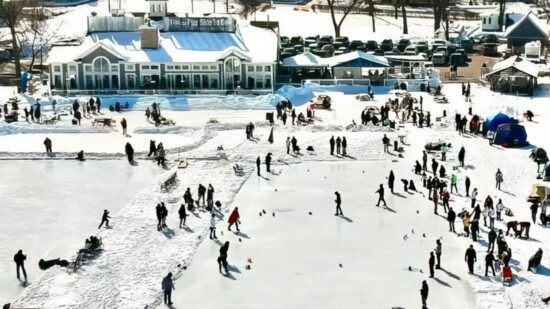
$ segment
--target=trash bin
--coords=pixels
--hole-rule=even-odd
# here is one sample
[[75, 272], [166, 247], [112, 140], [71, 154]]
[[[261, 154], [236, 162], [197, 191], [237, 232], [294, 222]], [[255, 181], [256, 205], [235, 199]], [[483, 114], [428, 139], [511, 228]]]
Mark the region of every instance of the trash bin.
[[395, 129], [395, 121], [391, 121], [390, 120], [389, 125], [391, 129]]
[[421, 92], [425, 92], [426, 90], [426, 84], [422, 83], [421, 85], [420, 83], [420, 90]]
[[447, 111], [445, 110], [443, 110], [443, 117], [446, 117], [447, 115]]

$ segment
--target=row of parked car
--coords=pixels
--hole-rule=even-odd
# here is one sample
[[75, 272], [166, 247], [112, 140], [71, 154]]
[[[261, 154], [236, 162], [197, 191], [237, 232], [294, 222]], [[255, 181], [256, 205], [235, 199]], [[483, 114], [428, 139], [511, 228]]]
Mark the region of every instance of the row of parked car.
[[433, 62], [436, 65], [444, 65], [448, 63], [459, 65], [463, 65], [468, 59], [468, 51], [473, 45], [473, 41], [470, 41], [471, 45], [461, 42], [461, 44], [452, 43], [445, 40], [433, 40], [430, 45], [426, 40], [419, 40], [401, 39], [395, 43], [390, 39], [386, 39], [379, 43], [374, 40], [369, 40], [365, 42], [357, 40], [350, 41], [347, 37], [340, 37], [334, 38], [328, 34], [324, 36], [314, 36], [305, 38], [299, 37], [281, 37], [280, 59], [282, 60], [302, 53], [306, 50], [314, 54], [324, 58], [355, 51], [369, 52], [378, 55], [420, 55]]

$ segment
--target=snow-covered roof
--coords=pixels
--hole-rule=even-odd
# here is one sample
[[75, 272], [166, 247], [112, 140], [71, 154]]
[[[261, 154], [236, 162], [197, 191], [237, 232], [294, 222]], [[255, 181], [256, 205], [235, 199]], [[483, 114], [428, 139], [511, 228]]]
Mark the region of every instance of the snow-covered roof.
[[542, 27], [539, 20], [532, 12], [528, 12], [522, 19], [515, 23], [511, 26], [507, 28], [505, 33], [505, 37], [507, 37], [515, 31], [518, 27], [528, 21], [530, 21], [536, 27], [540, 30], [540, 32], [544, 34], [547, 39], [549, 34], [545, 31], [543, 25]]
[[538, 74], [540, 70], [537, 64], [531, 62], [517, 56], [513, 56], [505, 60], [499, 62], [494, 65], [491, 72], [486, 75], [491, 75], [502, 71], [512, 67], [524, 73], [534, 77], [538, 77]]
[[246, 24], [241, 24], [238, 32], [171, 32], [159, 33], [159, 49], [141, 49], [141, 32], [121, 32], [95, 33], [86, 37], [81, 46], [74, 46], [53, 47], [46, 63], [63, 63], [80, 59], [101, 46], [119, 58], [129, 62], [141, 63], [152, 62], [195, 62], [200, 63], [215, 62], [232, 53], [236, 56], [249, 61], [259, 63], [263, 62], [270, 63], [276, 61], [277, 45], [276, 35], [271, 31]]
[[325, 67], [329, 65], [320, 57], [309, 52], [306, 52], [292, 57], [287, 58], [283, 60], [282, 66], [287, 67]]
[[[529, 5], [522, 2], [507, 2], [506, 5], [505, 10], [505, 14], [514, 15], [526, 15], [531, 12], [536, 12], [535, 9], [530, 6]], [[496, 16], [500, 15], [500, 11], [498, 7], [498, 6], [493, 9], [482, 13], [481, 12], [480, 17], [485, 17]]]
[[389, 67], [389, 64], [386, 58], [369, 54], [359, 51], [352, 52], [346, 53], [340, 55], [334, 56], [330, 58], [325, 58], [325, 62], [331, 67], [337, 66], [357, 59], [363, 59], [378, 65], [381, 67]]

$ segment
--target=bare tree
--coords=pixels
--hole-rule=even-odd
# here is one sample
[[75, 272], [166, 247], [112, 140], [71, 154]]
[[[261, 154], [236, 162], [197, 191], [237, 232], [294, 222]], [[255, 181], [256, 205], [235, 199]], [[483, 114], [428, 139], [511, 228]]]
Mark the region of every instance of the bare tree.
[[369, 9], [369, 13], [372, 19], [372, 30], [374, 34], [376, 32], [375, 21], [375, 9], [373, 0], [366, 0], [368, 1]]
[[38, 57], [40, 56], [40, 65], [42, 65], [42, 54], [48, 47], [55, 34], [62, 24], [59, 25], [57, 29], [54, 30], [50, 28], [48, 23], [46, 22], [48, 18], [45, 14], [42, 6], [38, 6], [33, 8], [26, 21], [24, 24], [24, 29], [22, 37], [23, 39], [20, 46], [21, 46], [23, 50], [28, 50], [28, 53], [23, 53], [25, 57], [30, 57], [31, 61], [28, 69], [32, 70]]
[[[331, 17], [335, 32], [335, 37], [339, 37], [341, 32], [341, 27], [344, 21], [353, 8], [357, 6], [360, 2], [359, 0], [351, 0], [346, 4], [339, 6], [340, 7], [335, 6], [335, 0], [327, 0], [327, 1], [331, 15]], [[344, 10], [343, 15], [339, 21], [336, 20], [336, 11], [340, 8]]]
[[20, 43], [18, 38], [19, 32], [19, 27], [21, 22], [23, 18], [23, 10], [28, 4], [29, 0], [0, 0], [0, 17], [3, 21], [6, 27], [8, 27], [10, 32], [11, 37], [12, 49], [12, 56], [14, 60], [15, 64], [16, 77], [21, 77]]
[[402, 17], [403, 19], [403, 34], [408, 34], [408, 33], [407, 14], [405, 6], [405, 1], [403, 0], [401, 0]]
[[252, 15], [253, 14], [261, 8], [262, 2], [258, 0], [238, 0], [238, 3], [241, 5], [240, 16], [247, 20], [248, 16]]

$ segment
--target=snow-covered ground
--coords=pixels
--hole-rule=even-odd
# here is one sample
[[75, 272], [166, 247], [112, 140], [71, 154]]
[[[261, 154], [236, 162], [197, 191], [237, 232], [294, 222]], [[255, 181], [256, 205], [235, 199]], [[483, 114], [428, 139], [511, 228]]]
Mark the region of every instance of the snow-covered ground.
[[[506, 149], [490, 146], [486, 140], [469, 135], [461, 137], [454, 131], [454, 112], [465, 113], [468, 107], [460, 94], [460, 84], [446, 85], [443, 90], [450, 100], [450, 104], [436, 104], [427, 94], [413, 93], [415, 97], [424, 96], [424, 109], [430, 111], [433, 121], [446, 110], [448, 115], [429, 129], [419, 129], [408, 123], [397, 131], [379, 127], [346, 128], [353, 118], [357, 121], [365, 103], [356, 102], [355, 97], [331, 92], [335, 107], [330, 111], [316, 111], [317, 123], [309, 127], [284, 126], [278, 120], [274, 129], [274, 144], [266, 141], [271, 129], [265, 121], [265, 111], [166, 111], [178, 126], [158, 129], [145, 121], [141, 111], [122, 113], [130, 124], [129, 138], [119, 137], [120, 133], [89, 133], [89, 121], [79, 128], [85, 133], [55, 133], [53, 140], [57, 158], [74, 156], [72, 144], [84, 145], [91, 157], [120, 158], [125, 141], [136, 142], [140, 167], [144, 164], [148, 138], [164, 141], [169, 149], [169, 159], [189, 158], [189, 168], [178, 171], [179, 185], [171, 194], [161, 193], [158, 186], [146, 188], [114, 218], [116, 228], [99, 232], [106, 245], [101, 257], [74, 275], [53, 268], [34, 281], [14, 303], [19, 306], [69, 308], [109, 307], [132, 308], [161, 304], [159, 282], [171, 270], [176, 276], [175, 307], [216, 308], [221, 306], [255, 308], [307, 305], [330, 308], [342, 303], [353, 309], [368, 300], [379, 307], [402, 306], [406, 308], [419, 305], [419, 283], [427, 278], [427, 260], [437, 238], [443, 238], [443, 271], [436, 271], [436, 279], [428, 279], [431, 290], [428, 304], [436, 308], [451, 303], [469, 308], [540, 308], [548, 280], [548, 256], [544, 257], [539, 274], [526, 271], [526, 262], [539, 246], [547, 252], [550, 232], [537, 224], [531, 228], [531, 240], [506, 238], [513, 251], [512, 268], [516, 277], [513, 286], [504, 288], [499, 278], [483, 277], [487, 229], [482, 227], [481, 240], [473, 245], [479, 253], [475, 276], [469, 276], [463, 258], [464, 251], [472, 241], [448, 232], [446, 220], [432, 214], [433, 204], [427, 200], [419, 178], [411, 172], [414, 161], [421, 159], [421, 150], [426, 141], [445, 140], [453, 144], [444, 167], [458, 175], [460, 195], [453, 195], [451, 206], [457, 210], [470, 206], [464, 195], [464, 179], [467, 174], [482, 197], [502, 198], [505, 205], [513, 210], [517, 220], [529, 220], [530, 212], [525, 199], [536, 180], [536, 166], [528, 158], [531, 149]], [[219, 232], [226, 229], [226, 217], [230, 209], [239, 205], [243, 223], [242, 230], [249, 238], [225, 232], [220, 241], [230, 240], [229, 262], [241, 272], [233, 272], [234, 281], [218, 274], [216, 261], [218, 244], [202, 240], [207, 236], [208, 217], [201, 213], [187, 219], [190, 230], [177, 230], [177, 211], [184, 189], [191, 186], [195, 196], [198, 183], [212, 183], [222, 204], [224, 219], [219, 224]], [[498, 110], [515, 113], [514, 109], [531, 109], [536, 115], [533, 123], [525, 123], [531, 144], [550, 148], [545, 135], [550, 109], [546, 105], [547, 89], [544, 84], [536, 98], [499, 95], [473, 84], [474, 112], [485, 117]], [[385, 182], [391, 168], [396, 175], [398, 185], [401, 178], [413, 179], [421, 193], [407, 194], [397, 185], [397, 195], [387, 194], [388, 207], [396, 212], [374, 207], [376, 185]], [[42, 145], [37, 138], [32, 147], [19, 142], [0, 154], [5, 159], [29, 158], [44, 159]], [[281, 174], [258, 179], [253, 170], [256, 156], [264, 157], [269, 151], [274, 155], [275, 170]], [[385, 133], [392, 141], [402, 134], [407, 134], [404, 158], [382, 153], [381, 138]], [[155, 229], [154, 204], [164, 200], [169, 206], [169, 231], [159, 234]], [[347, 136], [349, 157], [341, 158], [328, 154], [328, 139], [332, 136]], [[316, 151], [298, 156], [287, 155], [284, 143], [288, 136], [295, 136], [303, 150], [311, 145]], [[344, 213], [352, 222], [333, 216], [335, 190], [342, 192]], [[463, 144], [466, 148], [466, 168], [455, 170], [457, 151]], [[256, 142], [245, 140], [244, 125], [252, 120], [256, 126]], [[503, 192], [494, 189], [494, 173], [498, 167], [504, 172]], [[245, 177], [235, 177], [232, 168], [234, 162], [245, 167]], [[169, 143], [173, 138], [182, 134], [188, 141]], [[216, 117], [221, 123], [204, 125], [210, 117]], [[405, 271], [408, 266], [423, 269], [423, 273]], [[87, 141], [91, 137], [106, 140], [100, 144]], [[385, 95], [378, 95], [377, 106], [387, 99]], [[245, 270], [248, 257], [253, 261], [251, 270]], [[9, 133], [3, 133], [0, 142], [8, 141]], [[190, 266], [186, 271], [180, 268], [183, 260]], [[267, 216], [258, 216], [261, 209], [267, 210]], [[24, 133], [20, 138], [32, 140]], [[216, 151], [221, 144], [225, 151]], [[499, 221], [496, 227], [505, 228]]]
[[143, 165], [132, 167], [119, 161], [79, 162], [75, 161], [70, 162], [48, 161], [0, 161], [0, 169], [2, 173], [0, 184], [3, 214], [0, 218], [0, 297], [4, 302], [18, 296], [24, 289], [15, 278], [15, 266], [12, 259], [14, 254], [21, 248], [27, 256], [26, 269], [31, 282], [37, 280], [42, 274], [37, 265], [40, 259], [48, 260], [56, 258], [69, 259], [82, 247], [86, 238], [96, 233], [104, 209], [109, 209], [112, 215], [116, 214], [146, 186], [154, 181], [163, 171], [156, 166]]

